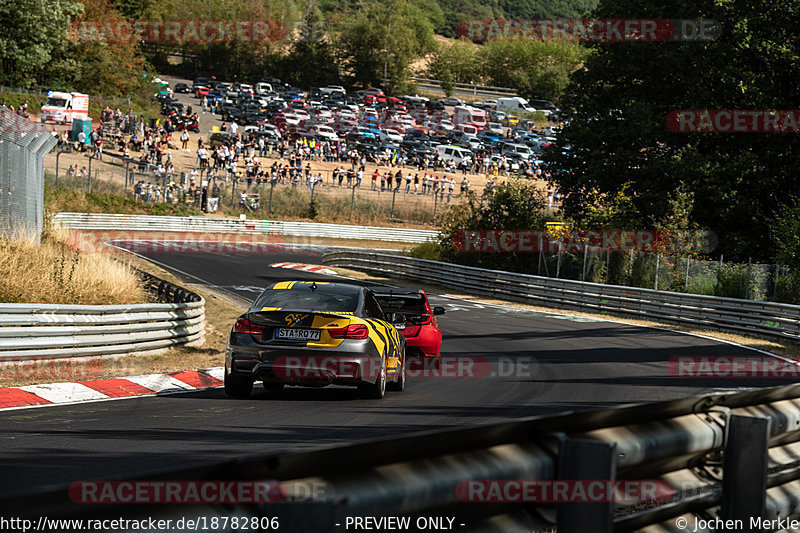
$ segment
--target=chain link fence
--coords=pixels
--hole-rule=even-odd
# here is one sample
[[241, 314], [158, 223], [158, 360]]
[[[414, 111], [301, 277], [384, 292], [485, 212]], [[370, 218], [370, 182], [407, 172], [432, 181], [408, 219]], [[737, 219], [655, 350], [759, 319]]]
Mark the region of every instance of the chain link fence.
[[793, 274], [788, 268], [775, 264], [726, 262], [723, 257], [713, 260], [634, 251], [624, 252], [594, 252], [587, 246], [582, 253], [540, 253], [535, 273], [544, 276], [625, 286], [764, 301], [768, 300], [781, 301], [786, 300], [780, 293], [781, 288]]
[[0, 105], [0, 232], [7, 236], [25, 237], [39, 242], [43, 225], [44, 180], [44, 157], [59, 141], [48, 131], [40, 125], [30, 121]]

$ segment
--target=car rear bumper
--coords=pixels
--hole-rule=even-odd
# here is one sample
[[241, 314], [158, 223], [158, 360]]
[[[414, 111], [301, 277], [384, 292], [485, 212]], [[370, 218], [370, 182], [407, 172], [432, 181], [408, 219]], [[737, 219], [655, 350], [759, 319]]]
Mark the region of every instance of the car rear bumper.
[[262, 348], [229, 346], [226, 352], [226, 367], [231, 373], [239, 375], [248, 375], [255, 381], [317, 387], [332, 385], [357, 385], [367, 383], [374, 383], [380, 372], [383, 362], [381, 356], [369, 352], [365, 344], [363, 354], [356, 351], [326, 350], [287, 346]]

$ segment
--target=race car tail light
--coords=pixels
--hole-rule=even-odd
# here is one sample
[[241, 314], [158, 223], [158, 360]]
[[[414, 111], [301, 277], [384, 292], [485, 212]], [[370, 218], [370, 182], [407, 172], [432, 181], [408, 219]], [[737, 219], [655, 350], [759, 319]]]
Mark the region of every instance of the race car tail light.
[[253, 323], [247, 319], [243, 318], [239, 318], [236, 322], [233, 329], [234, 333], [250, 334], [256, 336], [262, 335], [267, 326], [259, 325]]
[[327, 330], [333, 339], [367, 339], [369, 334], [367, 326], [360, 324], [351, 324], [343, 328]]
[[419, 317], [420, 319], [419, 324], [422, 325], [426, 325], [431, 324], [432, 320], [432, 316], [428, 314], [423, 314]]

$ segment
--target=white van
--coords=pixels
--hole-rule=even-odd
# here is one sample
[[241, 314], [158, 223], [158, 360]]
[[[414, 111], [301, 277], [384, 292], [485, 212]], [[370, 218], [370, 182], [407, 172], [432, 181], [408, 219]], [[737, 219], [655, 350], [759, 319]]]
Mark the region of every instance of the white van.
[[256, 84], [255, 91], [256, 94], [261, 95], [268, 94], [273, 92], [273, 86], [269, 83], [259, 82], [261, 83]]
[[509, 97], [505, 98], [497, 98], [497, 110], [513, 113], [521, 112], [526, 113], [535, 113], [536, 109], [530, 107], [527, 100], [521, 97]]
[[532, 151], [528, 146], [521, 144], [510, 143], [506, 143], [502, 145], [501, 152], [505, 155], [521, 159], [527, 160], [531, 159], [534, 155]]
[[472, 158], [472, 152], [465, 148], [453, 145], [440, 145], [436, 147], [437, 154], [445, 161], [452, 161], [455, 165], [459, 165], [464, 161], [471, 162]]
[[88, 119], [89, 96], [85, 94], [74, 92], [70, 93], [49, 91], [47, 100], [41, 108], [40, 115], [40, 121], [43, 123], [50, 121], [63, 124], [72, 123], [73, 119]]

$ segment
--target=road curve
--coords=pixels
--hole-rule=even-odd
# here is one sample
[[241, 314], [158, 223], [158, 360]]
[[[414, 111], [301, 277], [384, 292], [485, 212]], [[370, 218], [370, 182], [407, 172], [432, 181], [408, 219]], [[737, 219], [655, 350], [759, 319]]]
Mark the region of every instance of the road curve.
[[[743, 386], [742, 381], [676, 379], [667, 375], [666, 360], [680, 355], [709, 356], [754, 355], [748, 348], [666, 330], [478, 304], [433, 295], [431, 302], [449, 308], [439, 323], [444, 333], [443, 355], [491, 362], [491, 371], [470, 377], [410, 378], [405, 393], [390, 393], [381, 401], [363, 400], [348, 388], [289, 389], [279, 396], [269, 395], [258, 386], [249, 400], [228, 400], [222, 390], [0, 412], [0, 497], [80, 480], [119, 478], [279, 449], [290, 450], [435, 429], [490, 423], [528, 416], [605, 407], [626, 403], [665, 400]], [[263, 287], [279, 279], [330, 279], [324, 275], [268, 267], [275, 262], [320, 263], [319, 248], [276, 248], [265, 254], [146, 254], [188, 282], [202, 282], [251, 301]], [[777, 385], [750, 381], [747, 386]]]

